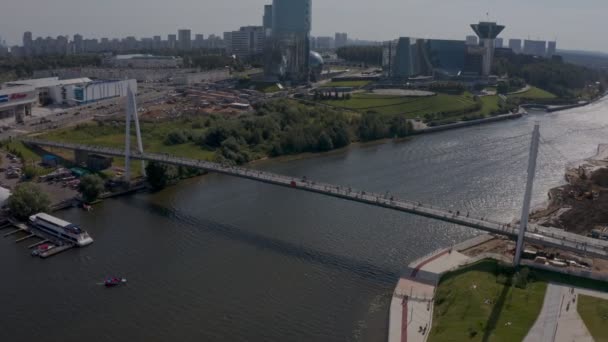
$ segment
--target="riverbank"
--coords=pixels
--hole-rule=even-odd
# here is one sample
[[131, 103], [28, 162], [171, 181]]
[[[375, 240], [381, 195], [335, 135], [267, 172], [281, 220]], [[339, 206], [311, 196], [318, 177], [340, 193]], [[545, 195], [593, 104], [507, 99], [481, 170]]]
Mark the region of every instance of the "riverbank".
[[[569, 284], [563, 288], [577, 287], [576, 293], [592, 294], [597, 297], [606, 297], [608, 276], [590, 276], [584, 273], [541, 264], [523, 259], [522, 264], [530, 268], [523, 276], [511, 268], [514, 243], [503, 238], [489, 235], [481, 235], [449, 248], [440, 249], [411, 263], [400, 278], [394, 290], [389, 311], [389, 342], [442, 341], [449, 338], [458, 340], [467, 338], [475, 340], [492, 336], [514, 341], [526, 340], [535, 342], [534, 336], [543, 335], [543, 326], [546, 320], [556, 308], [551, 306], [551, 299], [544, 298], [547, 287], [555, 287], [554, 283]], [[574, 333], [580, 335], [586, 333], [586, 329], [569, 330], [564, 328], [557, 333], [562, 336], [569, 336]], [[505, 298], [509, 298], [509, 304], [505, 306]], [[503, 281], [498, 281], [502, 275]]]
[[530, 214], [532, 222], [545, 226], [550, 226], [585, 235], [589, 235], [595, 229], [603, 229], [608, 221], [608, 212], [604, 208], [608, 208], [608, 145], [599, 145], [595, 156], [569, 166], [564, 175], [566, 184], [550, 189], [548, 193], [549, 200], [546, 206]]

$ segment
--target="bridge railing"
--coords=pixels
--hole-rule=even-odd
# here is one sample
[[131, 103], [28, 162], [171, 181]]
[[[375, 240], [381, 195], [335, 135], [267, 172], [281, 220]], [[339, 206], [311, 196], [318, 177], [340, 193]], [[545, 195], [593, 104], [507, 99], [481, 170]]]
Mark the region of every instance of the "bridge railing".
[[[158, 153], [141, 153], [134, 151], [130, 154], [132, 159], [151, 160], [172, 164], [193, 167], [208, 171], [257, 180], [284, 186], [291, 186], [305, 190], [339, 197], [409, 212], [495, 233], [513, 236], [518, 234], [519, 230], [517, 226], [509, 223], [503, 223], [491, 220], [484, 217], [476, 217], [464, 212], [443, 209], [429, 204], [398, 198], [389, 192], [385, 193], [368, 192], [350, 187], [313, 181], [303, 177], [294, 177], [281, 175], [265, 171], [249, 169], [236, 166], [174, 156]], [[608, 243], [549, 228], [542, 228], [536, 225], [528, 226], [536, 230], [526, 232], [526, 238], [542, 242], [544, 238], [552, 243], [568, 247], [575, 250], [586, 251], [594, 250], [608, 255]], [[49, 146], [116, 156], [124, 155], [124, 151], [117, 149], [76, 144], [44, 141], [30, 138], [23, 138], [22, 141], [26, 143], [44, 146]]]

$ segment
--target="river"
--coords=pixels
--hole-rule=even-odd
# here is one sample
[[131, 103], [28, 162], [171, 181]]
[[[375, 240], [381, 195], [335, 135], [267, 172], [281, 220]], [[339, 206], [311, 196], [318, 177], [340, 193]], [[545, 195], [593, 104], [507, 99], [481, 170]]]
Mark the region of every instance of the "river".
[[[93, 245], [44, 260], [30, 257], [25, 243], [15, 244], [12, 238], [0, 239], [0, 340], [5, 341], [195, 341], [386, 341], [389, 303], [397, 278], [409, 261], [478, 234], [473, 230], [392, 211], [303, 192], [216, 175], [211, 175], [189, 180], [156, 194], [142, 194], [106, 201], [89, 213], [74, 209], [57, 214], [86, 228], [96, 241]], [[542, 205], [548, 189], [561, 183], [566, 163], [594, 155], [597, 145], [608, 141], [608, 100], [585, 107], [554, 114], [534, 114], [515, 120], [415, 137], [405, 142], [352, 147], [344, 151], [291, 161], [273, 161], [256, 164], [256, 168], [379, 192], [389, 191], [396, 196], [506, 221], [518, 217], [522, 200], [530, 136], [535, 120], [540, 122], [543, 139], [533, 203]], [[126, 287], [107, 289], [98, 284], [108, 275], [126, 276], [129, 281]]]

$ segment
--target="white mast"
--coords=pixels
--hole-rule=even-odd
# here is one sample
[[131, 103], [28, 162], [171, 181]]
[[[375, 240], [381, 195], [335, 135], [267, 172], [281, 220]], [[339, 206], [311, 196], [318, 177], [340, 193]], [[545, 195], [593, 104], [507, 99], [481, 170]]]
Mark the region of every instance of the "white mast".
[[536, 168], [536, 167], [540, 136], [540, 127], [539, 122], [535, 123], [530, 150], [528, 168], [527, 182], [521, 218], [519, 232], [514, 259], [514, 266], [517, 267], [519, 266], [524, 245], [524, 237], [528, 225], [530, 208], [533, 186]]

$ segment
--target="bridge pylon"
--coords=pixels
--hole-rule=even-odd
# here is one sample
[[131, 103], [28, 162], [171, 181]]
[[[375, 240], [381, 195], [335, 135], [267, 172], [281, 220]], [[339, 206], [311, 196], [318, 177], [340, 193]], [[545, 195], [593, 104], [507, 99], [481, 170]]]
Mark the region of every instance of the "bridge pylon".
[[529, 220], [529, 216], [534, 180], [536, 169], [537, 160], [540, 138], [540, 125], [537, 121], [534, 127], [530, 149], [528, 166], [526, 187], [520, 223], [520, 225], [515, 254], [513, 263], [515, 267], [519, 266], [524, 246], [524, 239]]
[[[130, 167], [131, 153], [131, 121], [134, 120], [138, 147], [138, 152], [143, 155], [143, 146], [138, 115], [136, 96], [130, 86], [127, 89], [127, 106], [126, 111], [125, 134], [125, 165], [124, 182], [129, 183], [131, 179], [131, 171]], [[141, 160], [142, 175], [146, 176], [145, 167], [145, 161]]]

